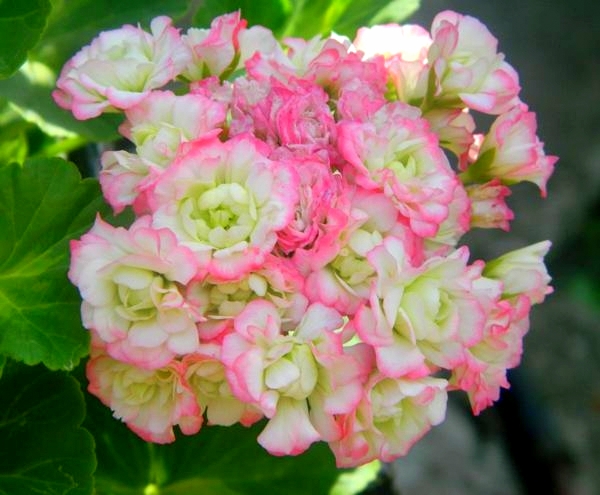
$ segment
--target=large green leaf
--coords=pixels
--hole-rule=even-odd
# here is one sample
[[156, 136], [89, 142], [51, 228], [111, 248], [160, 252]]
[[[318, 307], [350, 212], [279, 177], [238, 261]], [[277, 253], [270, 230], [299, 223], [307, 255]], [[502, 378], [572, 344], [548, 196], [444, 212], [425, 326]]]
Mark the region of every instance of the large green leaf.
[[51, 0], [52, 10], [46, 31], [34, 51], [35, 58], [41, 61], [58, 72], [66, 61], [84, 46], [90, 43], [93, 38], [97, 36], [100, 31], [119, 28], [125, 24], [141, 25], [147, 26], [152, 18], [161, 15], [166, 15], [176, 18], [181, 16], [187, 11], [189, 0], [163, 0], [159, 1], [137, 0]]
[[66, 277], [69, 261], [68, 242], [89, 228], [99, 209], [106, 209], [96, 180], [88, 179], [82, 181], [75, 166], [60, 159], [38, 159], [26, 161], [23, 168], [15, 164], [0, 168], [0, 280], [0, 352], [28, 364], [43, 363], [51, 369], [70, 369], [88, 352], [89, 334], [80, 324], [80, 297]]
[[0, 5], [0, 78], [8, 77], [18, 69], [26, 59], [27, 53], [38, 41], [46, 25], [46, 20], [50, 10], [50, 0], [1, 0]]
[[171, 445], [154, 445], [142, 441], [123, 424], [111, 417], [110, 410], [93, 397], [88, 396], [88, 414], [84, 425], [95, 435], [98, 464], [96, 475], [96, 495], [146, 495], [150, 494], [171, 495], [260, 495], [269, 494], [302, 495], [309, 494], [314, 495], [327, 494], [339, 473], [334, 464], [333, 456], [325, 444], [314, 445], [304, 454], [294, 457], [276, 457], [269, 455], [255, 440], [264, 423], [247, 428], [237, 425], [230, 427], [204, 426], [198, 434], [189, 437], [181, 436]]
[[9, 361], [0, 382], [0, 470], [0, 495], [86, 495], [92, 492], [92, 474], [95, 468], [94, 443], [91, 434], [80, 426], [84, 416], [84, 401], [78, 382], [64, 372], [51, 372], [42, 366], [31, 367]]

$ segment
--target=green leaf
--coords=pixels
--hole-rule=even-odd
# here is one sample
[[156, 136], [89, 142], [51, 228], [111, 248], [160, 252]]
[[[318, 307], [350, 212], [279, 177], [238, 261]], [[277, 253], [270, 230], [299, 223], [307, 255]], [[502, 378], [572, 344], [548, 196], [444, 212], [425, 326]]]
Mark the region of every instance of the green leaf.
[[92, 493], [92, 474], [95, 468], [94, 445], [92, 435], [80, 426], [84, 416], [84, 401], [78, 382], [64, 372], [51, 372], [42, 366], [30, 367], [9, 361], [4, 370], [4, 375], [0, 381], [0, 476], [0, 495], [87, 495]]
[[36, 159], [26, 161], [23, 167], [14, 164], [0, 168], [0, 285], [0, 352], [28, 364], [43, 363], [51, 369], [70, 369], [88, 352], [89, 336], [80, 323], [80, 297], [75, 287], [71, 285], [66, 276], [69, 262], [69, 240], [78, 236], [90, 227], [98, 210], [107, 210], [102, 199], [97, 181], [92, 179], [82, 181], [75, 166], [60, 159]]
[[0, 78], [7, 78], [18, 69], [26, 60], [28, 51], [36, 45], [46, 25], [46, 20], [51, 8], [49, 0], [6, 0], [0, 2]]
[[235, 425], [230, 427], [204, 426], [199, 433], [193, 436], [181, 436], [171, 445], [157, 445], [143, 442], [123, 424], [112, 417], [109, 409], [100, 403], [96, 398], [88, 396], [88, 413], [85, 425], [96, 438], [98, 465], [96, 476], [96, 495], [188, 495], [192, 494], [213, 495], [262, 495], [266, 494], [311, 495], [327, 494], [339, 473], [334, 464], [333, 456], [325, 444], [315, 444], [304, 454], [294, 457], [275, 457], [268, 454], [256, 441], [257, 436], [264, 426], [262, 422], [250, 428]]
[[28, 152], [28, 145], [26, 132], [28, 128], [28, 124], [21, 120], [17, 120], [0, 128], [0, 166], [14, 162], [21, 163], [25, 160]]
[[400, 22], [416, 11], [419, 5], [419, 0], [302, 0], [292, 3], [293, 11], [283, 34], [294, 36], [311, 37], [317, 34], [328, 35], [331, 31], [354, 38], [356, 31], [359, 27], [392, 22]]
[[119, 28], [125, 24], [129, 24], [147, 26], [152, 18], [161, 15], [166, 15], [175, 18], [184, 14], [188, 6], [188, 0], [163, 0], [155, 2], [144, 0], [51, 0], [52, 9], [47, 28], [42, 38], [34, 50], [34, 56], [36, 60], [41, 61], [58, 72], [66, 61], [84, 46], [90, 43], [101, 31]]
[[334, 25], [333, 30], [338, 33], [346, 35], [353, 38], [358, 28], [364, 26], [371, 26], [379, 24], [394, 23], [400, 23], [404, 21], [417, 11], [420, 5], [420, 0], [355, 0]]
[[341, 474], [334, 485], [331, 489], [329, 495], [352, 495], [362, 493], [371, 483], [375, 482], [381, 471], [382, 465], [379, 460], [375, 460]]

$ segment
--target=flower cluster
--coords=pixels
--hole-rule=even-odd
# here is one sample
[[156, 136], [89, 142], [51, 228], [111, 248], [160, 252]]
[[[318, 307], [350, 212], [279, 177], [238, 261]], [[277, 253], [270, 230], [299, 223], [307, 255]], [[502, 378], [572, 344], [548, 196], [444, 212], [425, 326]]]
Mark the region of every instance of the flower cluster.
[[[542, 302], [551, 289], [543, 259], [549, 248], [547, 240], [489, 261], [470, 261], [468, 248], [458, 242], [471, 227], [508, 229], [514, 215], [505, 200], [513, 183], [532, 181], [544, 194], [557, 157], [546, 155], [536, 133], [536, 117], [519, 98], [518, 75], [497, 50], [497, 41], [477, 19], [447, 11], [435, 17], [430, 32], [417, 25], [385, 25], [359, 29], [354, 41], [340, 36], [277, 40], [266, 27], [248, 27], [238, 12], [217, 17], [208, 29], [189, 28], [184, 34], [165, 17], [155, 18], [148, 31], [130, 25], [101, 34], [66, 63], [53, 98], [81, 120], [108, 112], [123, 112], [120, 133], [131, 142], [131, 149], [105, 151], [99, 177], [104, 196], [116, 213], [130, 207], [137, 217], [129, 228], [112, 226], [98, 217], [91, 230], [73, 242], [69, 277], [81, 292], [83, 324], [92, 332], [92, 352], [87, 368], [90, 390], [144, 440], [163, 443], [175, 440], [175, 425], [185, 434], [196, 434], [204, 422], [210, 425], [252, 424], [264, 418], [267, 422], [257, 441], [273, 455], [297, 455], [319, 440], [329, 443], [339, 466], [355, 466], [376, 458], [387, 461], [401, 456], [433, 426], [444, 420], [448, 390], [466, 391], [475, 414], [493, 403], [507, 384], [506, 371], [519, 363], [531, 305]], [[487, 133], [476, 132], [475, 112], [495, 116]]]

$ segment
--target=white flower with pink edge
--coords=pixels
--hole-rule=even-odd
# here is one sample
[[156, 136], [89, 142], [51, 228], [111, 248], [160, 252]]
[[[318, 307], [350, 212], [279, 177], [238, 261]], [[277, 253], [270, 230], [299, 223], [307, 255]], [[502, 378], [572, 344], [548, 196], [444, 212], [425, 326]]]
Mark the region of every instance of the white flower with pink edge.
[[262, 265], [277, 241], [277, 232], [288, 224], [294, 212], [297, 199], [297, 178], [287, 166], [267, 159], [268, 148], [264, 143], [250, 136], [241, 135], [223, 142], [213, 137], [191, 141], [178, 158], [156, 183], [151, 199], [153, 214], [153, 225], [157, 228], [166, 227], [173, 231], [181, 243], [194, 251], [203, 271], [217, 280], [225, 281], [237, 279]]
[[117, 213], [123, 210], [125, 206], [132, 205], [137, 214], [148, 213], [148, 195], [154, 183], [163, 171], [176, 157], [182, 143], [220, 132], [226, 117], [227, 110], [225, 105], [200, 94], [176, 95], [169, 91], [152, 91], [143, 101], [125, 111], [126, 120], [119, 128], [121, 134], [130, 140], [136, 146], [136, 154], [123, 150], [115, 151], [105, 151], [101, 156], [102, 169], [98, 176], [106, 199]]
[[186, 300], [182, 288], [196, 276], [197, 266], [194, 254], [186, 248], [179, 245], [173, 233], [166, 229], [153, 229], [150, 225], [150, 217], [139, 218], [128, 230], [114, 227], [97, 218], [93, 228], [80, 239], [71, 242], [71, 265], [68, 278], [78, 286], [83, 301], [81, 310], [84, 326], [93, 331], [106, 346], [106, 350], [112, 357], [143, 368], [159, 368], [168, 364], [175, 356], [194, 352], [199, 344], [196, 322], [200, 317]]
[[364, 27], [358, 29], [352, 45], [363, 54], [364, 59], [368, 59], [378, 56], [383, 56], [388, 77], [392, 82], [397, 98], [401, 101], [412, 103], [425, 97], [429, 68], [427, 64], [427, 54], [432, 41], [428, 31], [417, 25], [386, 24], [373, 26], [368, 28]]
[[506, 374], [507, 370], [515, 367], [520, 363], [523, 347], [523, 339], [529, 328], [529, 312], [531, 304], [526, 296], [515, 297], [513, 301], [501, 300], [492, 310], [480, 341], [469, 347], [465, 354], [465, 361], [451, 371], [450, 387], [466, 391], [475, 416], [500, 398], [500, 389], [510, 387]]
[[183, 434], [192, 435], [198, 432], [202, 424], [202, 417], [194, 395], [184, 380], [185, 369], [181, 363], [175, 361], [157, 369], [149, 370], [112, 358], [100, 349], [93, 349], [91, 359], [87, 362], [86, 372], [89, 382], [88, 391], [97, 397], [112, 410], [115, 417], [126, 423], [128, 427], [146, 441], [163, 444], [175, 441], [174, 427], [178, 426]]
[[427, 374], [428, 367], [451, 369], [463, 360], [464, 347], [479, 340], [486, 322], [488, 307], [500, 295], [500, 283], [481, 278], [482, 264], [467, 265], [468, 251], [465, 246], [445, 257], [431, 257], [420, 266], [416, 267], [407, 262], [404, 245], [393, 238], [389, 238], [369, 253], [368, 257], [377, 271], [378, 277], [371, 293], [368, 304], [361, 305], [352, 323], [361, 339], [374, 348], [379, 370], [386, 376], [399, 377], [410, 373]]
[[437, 137], [429, 128], [428, 122], [421, 118], [418, 110], [400, 102], [395, 102], [382, 107], [374, 116], [373, 121], [361, 123], [341, 121], [338, 127], [338, 145], [341, 154], [347, 161], [349, 166], [343, 171], [353, 178], [356, 183], [365, 188], [381, 190], [394, 201], [400, 213], [408, 219], [415, 234], [426, 237], [435, 235], [441, 223], [448, 215], [448, 205], [452, 199], [457, 180], [444, 153], [439, 146]]
[[537, 125], [535, 113], [527, 111], [527, 106], [521, 105], [501, 115], [496, 119], [481, 143], [475, 143], [476, 149], [476, 158], [472, 164], [467, 167], [463, 175], [466, 180], [480, 182], [498, 178], [503, 184], [510, 185], [523, 181], [528, 181], [537, 185], [541, 192], [542, 196], [546, 196], [546, 188], [547, 182], [553, 171], [558, 158], [554, 156], [549, 156], [544, 153], [543, 144], [536, 135]]
[[[270, 420], [258, 438], [259, 443], [274, 455], [299, 454], [324, 436], [334, 439], [340, 433], [328, 428], [335, 423], [322, 417], [351, 412], [360, 399], [362, 390], [362, 377], [352, 357], [344, 354], [340, 334], [336, 332], [344, 323], [338, 312], [319, 303], [309, 306], [297, 328], [288, 334], [282, 334], [280, 318], [275, 306], [264, 300], [255, 300], [248, 304], [242, 313], [235, 318], [235, 332], [228, 335], [223, 340], [222, 359], [227, 369], [227, 375], [234, 395], [245, 402], [256, 404]], [[317, 400], [322, 406], [322, 410], [309, 408], [312, 400]], [[325, 425], [326, 431], [318, 431], [319, 425]]]
[[549, 285], [551, 278], [543, 261], [551, 246], [551, 241], [543, 241], [535, 244], [511, 251], [487, 263], [484, 272], [485, 276], [502, 281], [503, 287], [503, 298], [511, 298], [522, 294], [528, 297], [532, 304], [538, 304], [544, 301], [546, 295], [551, 294], [554, 289]]
[[178, 30], [171, 25], [171, 19], [163, 16], [154, 19], [150, 24], [150, 34], [138, 27], [126, 25], [119, 29], [103, 32], [67, 62], [63, 68], [57, 82], [57, 88], [52, 94], [58, 105], [71, 111], [76, 118], [83, 120], [99, 116], [103, 112], [127, 109], [141, 102], [152, 89], [160, 88], [177, 77], [189, 61], [191, 54], [182, 41]]
[[431, 30], [433, 42], [429, 49], [428, 60], [435, 74], [437, 87], [435, 97], [437, 105], [454, 107], [464, 105], [472, 109], [491, 114], [500, 114], [509, 110], [519, 102], [520, 87], [517, 73], [504, 59], [504, 55], [497, 52], [497, 40], [481, 22], [470, 16], [461, 15], [451, 11], [445, 11], [437, 14], [432, 23]]
[[374, 372], [365, 386], [365, 394], [354, 412], [339, 419], [345, 434], [338, 441], [330, 442], [330, 446], [335, 456], [337, 467], [350, 467], [364, 464], [375, 459], [388, 462], [406, 454], [415, 443], [420, 439], [434, 426], [441, 423], [445, 419], [447, 396], [447, 380], [427, 376], [419, 377], [392, 378]]
[[256, 407], [240, 400], [234, 396], [226, 378], [225, 368], [220, 358], [221, 348], [218, 344], [202, 344], [196, 353], [186, 355], [183, 361], [185, 368], [185, 379], [190, 388], [194, 393], [202, 413], [206, 415], [208, 425], [230, 426], [238, 422], [245, 426], [249, 426], [263, 418], [262, 412]]

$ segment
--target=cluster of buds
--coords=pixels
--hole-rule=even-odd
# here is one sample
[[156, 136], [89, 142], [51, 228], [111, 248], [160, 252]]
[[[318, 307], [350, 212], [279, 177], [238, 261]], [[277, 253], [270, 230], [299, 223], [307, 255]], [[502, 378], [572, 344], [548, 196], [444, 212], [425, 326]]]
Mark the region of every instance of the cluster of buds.
[[[83, 120], [110, 111], [124, 114], [119, 132], [133, 144], [130, 150], [105, 151], [99, 178], [104, 196], [115, 212], [131, 207], [137, 218], [128, 228], [114, 227], [98, 217], [91, 230], [72, 243], [69, 277], [82, 294], [82, 321], [93, 337], [87, 372], [90, 390], [144, 440], [166, 444], [175, 440], [175, 425], [184, 434], [196, 434], [203, 425], [250, 425], [264, 418], [267, 422], [257, 441], [273, 455], [297, 455], [319, 440], [328, 443], [340, 467], [356, 466], [374, 459], [389, 461], [405, 454], [430, 428], [444, 420], [448, 390], [466, 391], [475, 415], [493, 403], [507, 384], [506, 371], [519, 363], [531, 305], [540, 303], [551, 290], [543, 259], [551, 243], [544, 241], [489, 261], [472, 261], [460, 238], [473, 227], [508, 229], [514, 214], [505, 202], [511, 184], [532, 181], [544, 194], [557, 157], [547, 156], [537, 136], [535, 116], [519, 98], [518, 75], [497, 50], [497, 41], [477, 19], [447, 11], [435, 16], [430, 32], [417, 25], [361, 27], [354, 40], [336, 36], [277, 40], [269, 29], [248, 26], [238, 12], [217, 17], [207, 29], [189, 28], [184, 34], [165, 17], [154, 18], [148, 31], [130, 25], [102, 33], [65, 65], [53, 96], [58, 104]], [[487, 133], [476, 133], [474, 111], [496, 116]]]

